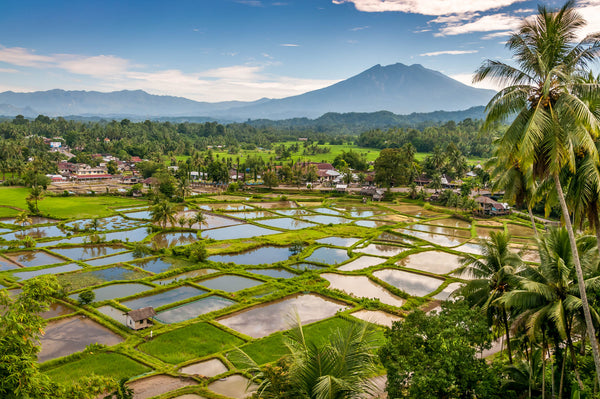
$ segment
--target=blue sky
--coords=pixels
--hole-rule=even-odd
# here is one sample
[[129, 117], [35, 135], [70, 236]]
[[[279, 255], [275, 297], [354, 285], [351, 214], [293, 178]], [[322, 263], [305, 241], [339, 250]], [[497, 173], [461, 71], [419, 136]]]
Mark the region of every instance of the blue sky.
[[[485, 58], [509, 60], [510, 55], [504, 48], [503, 41], [522, 19], [534, 13], [538, 2], [518, 0], [174, 0], [170, 1], [62, 0], [5, 0], [0, 8], [0, 91], [29, 91], [54, 89], [111, 91], [141, 89], [153, 94], [181, 96], [201, 101], [252, 100], [264, 97], [279, 98], [321, 88], [354, 75], [376, 64], [418, 63], [466, 82]], [[589, 22], [586, 32], [600, 31], [600, 0], [579, 0], [578, 5], [582, 14]], [[562, 2], [552, 0], [543, 3], [551, 7], [560, 6]]]

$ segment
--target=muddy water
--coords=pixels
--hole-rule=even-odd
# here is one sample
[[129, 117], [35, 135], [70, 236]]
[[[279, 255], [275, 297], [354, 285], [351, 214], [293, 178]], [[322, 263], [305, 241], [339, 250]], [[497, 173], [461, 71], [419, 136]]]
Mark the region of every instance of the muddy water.
[[376, 220], [360, 220], [355, 222], [356, 225], [368, 228], [377, 228], [390, 225], [391, 224], [386, 221]]
[[126, 316], [124, 311], [120, 310], [108, 305], [107, 305], [100, 307], [96, 308], [97, 311], [123, 325], [126, 325]]
[[409, 268], [440, 274], [446, 274], [460, 267], [460, 257], [455, 255], [439, 251], [428, 251], [409, 256], [397, 262], [397, 265]]
[[384, 326], [391, 328], [393, 322], [401, 320], [400, 316], [393, 315], [382, 311], [378, 311], [366, 310], [363, 309], [353, 313], [350, 315], [364, 321]]
[[426, 232], [404, 229], [402, 229], [397, 232], [404, 234], [424, 240], [439, 245], [449, 247], [453, 247], [459, 245], [463, 243], [468, 239], [464, 238], [461, 238], [443, 235], [434, 234]]
[[42, 251], [29, 251], [27, 252], [22, 252], [7, 254], [6, 255], [9, 259], [21, 264], [26, 267], [32, 267], [41, 266], [60, 263], [65, 263], [66, 260], [57, 257], [46, 253]]
[[447, 227], [454, 228], [459, 228], [470, 229], [471, 225], [469, 222], [456, 218], [449, 218], [445, 219], [442, 219], [434, 220], [427, 222], [427, 224]]
[[460, 288], [462, 284], [460, 283], [451, 283], [445, 288], [437, 294], [433, 296], [434, 299], [441, 300], [445, 300], [450, 299], [451, 295], [459, 288]]
[[383, 303], [393, 306], [400, 307], [405, 303], [404, 299], [396, 296], [370, 280], [365, 276], [354, 276], [342, 275], [331, 273], [324, 273], [320, 276], [329, 281], [330, 285], [329, 288], [337, 289], [341, 290], [358, 298], [377, 298]]
[[191, 379], [178, 378], [166, 375], [156, 375], [137, 380], [128, 384], [129, 387], [133, 389], [135, 399], [147, 399], [187, 386], [197, 385], [197, 382]]
[[360, 257], [350, 262], [338, 267], [338, 270], [345, 271], [353, 271], [362, 269], [377, 265], [385, 262], [387, 260], [378, 257], [368, 256], [360, 256]]
[[469, 242], [455, 248], [454, 249], [458, 251], [470, 254], [481, 255], [482, 255], [483, 251], [482, 247], [478, 244], [473, 242]]
[[47, 311], [40, 313], [40, 316], [45, 319], [47, 319], [65, 315], [75, 312], [75, 310], [65, 305], [58, 303], [52, 303], [49, 307]]
[[384, 269], [373, 272], [373, 276], [374, 276], [389, 284], [398, 288], [413, 296], [424, 296], [436, 290], [443, 282], [443, 280], [421, 275], [393, 269]]
[[208, 389], [220, 395], [231, 398], [239, 399], [246, 398], [252, 395], [253, 392], [257, 390], [258, 386], [252, 384], [248, 387], [248, 379], [238, 374], [235, 374], [211, 383], [207, 387]]
[[314, 241], [321, 244], [336, 246], [341, 247], [350, 247], [362, 239], [357, 238], [353, 238], [333, 237], [328, 237], [320, 239]]
[[353, 249], [353, 252], [357, 252], [377, 256], [392, 257], [397, 255], [407, 250], [407, 248], [394, 246], [390, 245], [374, 244], [370, 244], [363, 248], [357, 248]]
[[274, 332], [291, 328], [295, 320], [295, 313], [296, 311], [303, 325], [321, 320], [335, 315], [337, 311], [347, 309], [347, 305], [313, 294], [300, 294], [275, 301], [255, 306], [251, 308], [217, 320], [221, 324], [254, 338], [260, 338], [268, 335]]
[[71, 354], [83, 350], [88, 345], [94, 343], [103, 344], [109, 346], [115, 345], [123, 341], [123, 339], [106, 328], [86, 318], [76, 317], [72, 317], [49, 323], [45, 329], [45, 333], [41, 338], [41, 350], [38, 355], [38, 360], [42, 362]]
[[228, 368], [225, 366], [221, 360], [215, 358], [192, 364], [186, 366], [179, 369], [180, 373], [191, 375], [198, 375], [206, 377], [213, 377], [220, 374], [227, 372]]
[[212, 290], [221, 290], [227, 292], [233, 292], [256, 286], [264, 283], [264, 281], [252, 279], [245, 277], [234, 275], [224, 275], [216, 277], [207, 279], [197, 282], [197, 284]]

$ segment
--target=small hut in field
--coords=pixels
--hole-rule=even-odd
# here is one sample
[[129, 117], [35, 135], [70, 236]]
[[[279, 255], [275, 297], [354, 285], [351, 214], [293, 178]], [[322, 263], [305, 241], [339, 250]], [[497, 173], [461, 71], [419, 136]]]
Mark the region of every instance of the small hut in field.
[[156, 316], [155, 310], [151, 307], [146, 307], [140, 309], [132, 310], [126, 313], [126, 325], [130, 328], [134, 330], [138, 330], [150, 327], [153, 325], [152, 317]]

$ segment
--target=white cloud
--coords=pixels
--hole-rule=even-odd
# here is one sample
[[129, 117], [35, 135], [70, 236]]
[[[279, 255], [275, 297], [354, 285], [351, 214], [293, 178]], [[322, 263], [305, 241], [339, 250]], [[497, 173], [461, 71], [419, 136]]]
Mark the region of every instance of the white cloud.
[[369, 26], [358, 26], [360, 27], [355, 27], [350, 29], [350, 31], [358, 31], [370, 28]]
[[284, 44], [280, 44], [280, 46], [287, 47], [297, 47], [301, 46], [299, 44], [287, 43], [282, 43]]
[[0, 73], [17, 73], [20, 71], [16, 69], [5, 68], [0, 68]]
[[263, 7], [263, 5], [261, 1], [257, 0], [236, 0], [237, 3], [254, 7]]
[[493, 39], [499, 37], [503, 37], [511, 35], [512, 32], [510, 31], [500, 31], [502, 32], [497, 32], [488, 34], [482, 37], [481, 39], [484, 40], [488, 40]]
[[479, 0], [475, 1], [461, 0], [331, 0], [335, 4], [353, 3], [357, 10], [365, 12], [383, 12], [392, 11], [417, 14], [437, 16], [453, 14], [459, 14], [472, 13], [497, 9], [517, 3], [525, 1], [526, 0]]
[[584, 5], [578, 9], [579, 13], [587, 20], [587, 24], [581, 31], [580, 39], [581, 37], [582, 39], [585, 35], [593, 33], [600, 32], [600, 0], [590, 1], [584, 2]]
[[479, 51], [477, 50], [443, 50], [445, 51], [441, 51], [431, 52], [419, 54], [419, 56], [429, 56], [448, 55], [456, 55], [469, 54], [476, 53]]
[[476, 83], [477, 84], [473, 83], [473, 74], [469, 73], [465, 73], [461, 74], [457, 74], [449, 75], [449, 77], [467, 85], [478, 88], [495, 90], [497, 91], [503, 88], [503, 87], [495, 83], [488, 80]]
[[471, 22], [460, 24], [450, 24], [441, 28], [439, 33], [434, 36], [456, 35], [477, 32], [511, 31], [519, 27], [523, 20], [522, 18], [517, 17], [504, 13], [499, 13], [497, 14], [486, 15]]
[[[12, 48], [0, 47], [0, 61], [12, 65], [40, 69], [68, 82], [64, 88], [106, 91], [127, 89], [132, 90], [140, 89], [155, 94], [182, 96], [201, 101], [254, 100], [264, 97], [277, 98], [290, 96], [325, 87], [337, 82], [337, 80], [295, 78], [270, 74], [266, 72], [267, 67], [279, 64], [272, 61], [260, 63], [245, 64], [192, 72], [185, 72], [175, 69], [149, 71], [147, 66], [135, 64], [129, 60], [111, 55], [86, 56], [71, 54], [37, 55], [33, 50], [22, 48]], [[0, 88], [21, 92], [56, 88], [54, 87], [18, 87], [11, 84], [5, 85], [0, 81]], [[3, 68], [0, 72], [19, 73], [19, 70]], [[83, 76], [88, 78], [78, 83]], [[263, 57], [271, 57], [264, 52]]]

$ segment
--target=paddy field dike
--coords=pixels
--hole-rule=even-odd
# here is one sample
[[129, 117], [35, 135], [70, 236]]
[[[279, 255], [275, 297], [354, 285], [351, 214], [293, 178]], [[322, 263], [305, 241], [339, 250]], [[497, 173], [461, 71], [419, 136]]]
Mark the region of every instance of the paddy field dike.
[[[314, 193], [198, 195], [179, 205], [177, 218], [203, 212], [207, 224], [173, 225], [163, 230], [152, 224], [149, 201], [107, 196], [71, 197], [48, 197], [39, 203], [42, 214], [25, 226], [16, 225], [15, 216], [25, 208], [25, 189], [0, 188], [0, 287], [15, 297], [24, 281], [45, 274], [55, 274], [67, 292], [41, 316], [48, 320], [38, 357], [42, 370], [54, 380], [68, 382], [93, 373], [116, 378], [128, 377], [136, 398], [245, 397], [247, 380], [238, 347], [260, 365], [274, 361], [287, 352], [281, 336], [299, 317], [310, 340], [325, 340], [329, 331], [363, 321], [374, 324], [383, 342], [385, 329], [414, 309], [434, 310], [470, 277], [456, 273], [463, 255], [481, 255], [479, 241], [491, 232], [504, 230], [512, 233], [512, 250], [521, 252], [527, 262], [539, 262], [533, 249], [533, 231], [526, 221], [511, 216], [501, 219], [476, 220], [450, 209], [406, 201], [362, 203], [361, 199], [346, 196], [328, 197]], [[149, 306], [156, 310], [153, 327], [136, 331], [125, 326], [125, 312]], [[205, 261], [192, 261], [185, 256], [185, 247], [202, 241], [208, 253]], [[96, 298], [90, 305], [79, 305], [79, 293], [92, 289]], [[20, 245], [26, 235], [37, 244], [29, 249]], [[88, 226], [94, 217], [100, 218], [94, 230]]]

